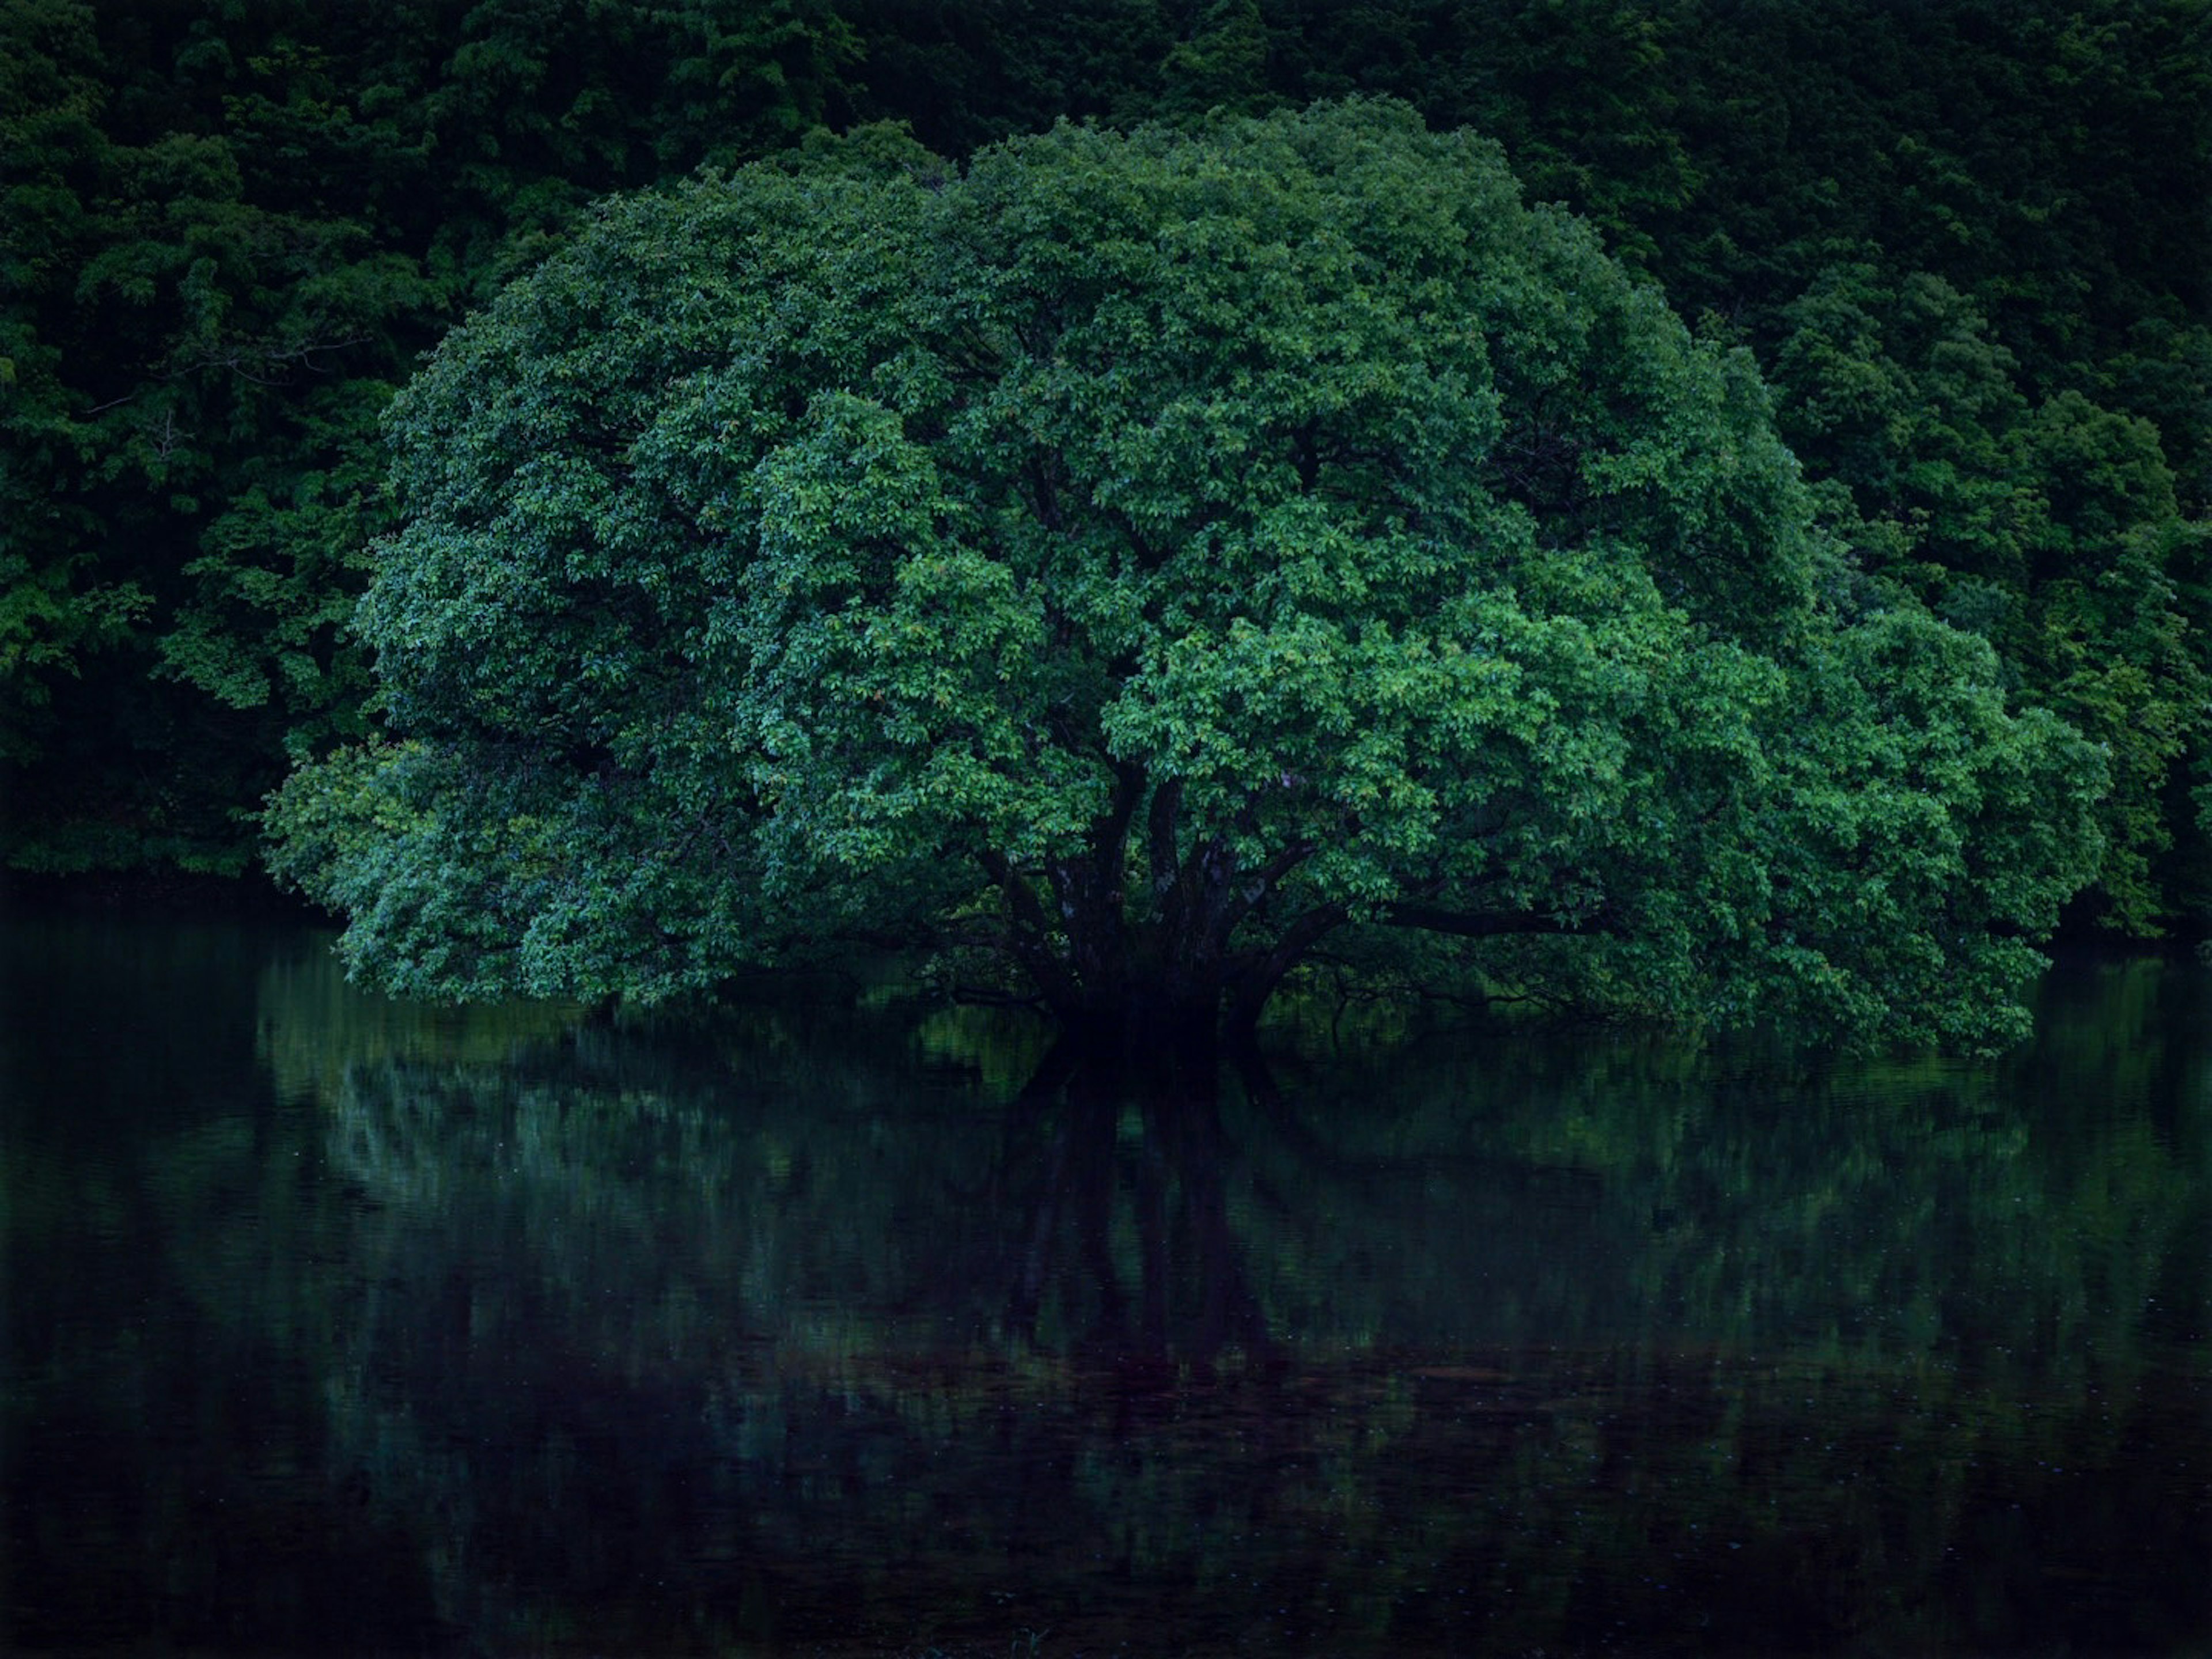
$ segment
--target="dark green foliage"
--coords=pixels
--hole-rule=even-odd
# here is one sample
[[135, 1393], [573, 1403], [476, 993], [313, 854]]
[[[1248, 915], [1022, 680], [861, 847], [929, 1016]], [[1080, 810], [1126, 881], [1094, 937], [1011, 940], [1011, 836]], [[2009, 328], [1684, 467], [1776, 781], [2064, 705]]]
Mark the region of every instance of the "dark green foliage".
[[242, 863], [258, 795], [293, 756], [364, 730], [365, 662], [342, 627], [385, 516], [376, 414], [445, 329], [562, 243], [590, 199], [788, 149], [820, 127], [901, 119], [951, 157], [1064, 116], [1127, 122], [1288, 106], [1361, 91], [1405, 98], [1437, 130], [1468, 125], [1498, 139], [1534, 200], [1565, 199], [1702, 328], [1750, 345], [1780, 393], [1781, 425], [1863, 564], [1997, 645], [2013, 683], [2112, 746], [2118, 788], [2104, 815], [2109, 861], [2087, 911], [2131, 933], [2203, 924], [2212, 842], [2191, 794], [2209, 776], [2201, 556], [2212, 475], [2212, 8], [2206, 1], [1735, 0], [1128, 0], [1069, 8], [1027, 0], [615, 0], [604, 4], [427, 0], [335, 9], [294, 0], [186, 0], [160, 6], [9, 0], [0, 6], [0, 775], [11, 864]]
[[2212, 695], [2198, 618], [2175, 578], [2200, 533], [2184, 523], [2156, 426], [2068, 390], [2032, 405], [2014, 355], [1993, 341], [1977, 308], [1942, 279], [1921, 273], [1892, 289], [1870, 265], [1832, 268], [1783, 314], [1789, 331], [1776, 355], [1784, 432], [1819, 474], [1844, 488], [1841, 513], [1863, 565], [2000, 647], [2018, 684], [2102, 744], [2112, 757], [2114, 788], [2100, 814], [2107, 847], [2097, 902], [2106, 924], [2139, 933], [2156, 933], [2173, 898], [2164, 890], [2177, 823], [2193, 840], [2192, 814], [2176, 807], [2176, 786], [2212, 736]]
[[252, 812], [290, 758], [366, 730], [367, 665], [342, 629], [365, 575], [368, 543], [386, 525], [377, 423], [393, 389], [460, 311], [557, 244], [586, 201], [712, 159], [749, 160], [836, 116], [839, 67], [855, 50], [846, 27], [806, 0], [586, 9], [543, 3], [414, 3], [337, 9], [284, 0], [225, 7], [100, 8], [65, 0], [11, 0], [0, 19], [0, 415], [9, 459], [0, 520], [0, 763], [9, 767], [9, 862], [53, 868], [150, 862], [238, 870], [251, 858]]

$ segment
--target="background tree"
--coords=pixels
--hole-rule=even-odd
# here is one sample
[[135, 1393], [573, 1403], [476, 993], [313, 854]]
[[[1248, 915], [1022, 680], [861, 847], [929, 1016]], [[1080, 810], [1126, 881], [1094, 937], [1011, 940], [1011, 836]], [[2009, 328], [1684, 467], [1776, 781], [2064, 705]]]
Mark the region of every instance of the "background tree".
[[386, 544], [356, 624], [376, 655], [392, 741], [351, 748], [295, 777], [274, 806], [279, 872], [348, 916], [351, 960], [384, 984], [438, 994], [665, 996], [837, 938], [964, 944], [1000, 951], [1071, 1021], [1152, 1030], [1247, 1022], [1323, 938], [1406, 927], [1484, 945], [1492, 975], [1703, 1019], [1784, 1016], [1824, 1029], [1972, 1041], [2012, 1028], [2032, 936], [2094, 866], [2097, 757], [2048, 714], [2011, 712], [1988, 646], [1853, 581], [1824, 543], [1748, 358], [1699, 343], [1564, 213], [1525, 210], [1493, 146], [1425, 131], [1402, 106], [1355, 104], [1126, 138], [1073, 126], [981, 152], [964, 173], [890, 137], [604, 205], [586, 233], [450, 338], [392, 415], [400, 531]]
[[833, 118], [849, 33], [811, 0], [699, 0], [592, 8], [429, 0], [340, 10], [289, 0], [151, 7], [6, 0], [0, 15], [0, 414], [9, 453], [0, 521], [0, 854], [10, 866], [55, 870], [142, 866], [241, 872], [253, 863], [258, 802], [295, 758], [368, 729], [367, 663], [342, 629], [365, 580], [368, 543], [387, 525], [378, 420], [414, 362], [463, 311], [548, 252], [592, 198], [713, 160], [750, 160]]
[[1993, 339], [1978, 308], [1942, 279], [1921, 272], [1893, 289], [1871, 265], [1830, 270], [1784, 313], [1791, 328], [1776, 353], [1780, 429], [1832, 493], [1840, 527], [1867, 570], [1902, 586], [1950, 621], [1986, 636], [2002, 653], [2013, 683], [2100, 743], [2112, 757], [2114, 788], [2099, 811], [2106, 851], [2090, 906], [2106, 925], [2144, 935], [2158, 932], [2169, 903], [2189, 901], [2196, 884], [2173, 860], [2176, 842], [2197, 839], [2184, 799], [2190, 754], [2204, 752], [2209, 699], [2201, 607], [2180, 578], [2195, 566], [2203, 529], [2185, 523], [2155, 425], [2068, 390], [2031, 406], [2017, 358]]

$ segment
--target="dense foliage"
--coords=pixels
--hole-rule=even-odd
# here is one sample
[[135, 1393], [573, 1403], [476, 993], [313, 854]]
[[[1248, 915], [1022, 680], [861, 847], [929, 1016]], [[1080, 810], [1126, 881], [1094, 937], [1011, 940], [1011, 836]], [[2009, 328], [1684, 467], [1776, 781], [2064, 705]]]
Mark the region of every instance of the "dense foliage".
[[1725, 1021], [1780, 1012], [1821, 1027], [1971, 1041], [2007, 1028], [2033, 937], [2093, 870], [2098, 757], [2047, 713], [2012, 714], [1989, 646], [1856, 579], [1822, 541], [1747, 355], [1699, 343], [1564, 213], [1525, 209], [1494, 146], [1427, 132], [1403, 106], [1357, 103], [1121, 138], [1074, 126], [981, 151], [964, 172], [881, 134], [602, 207], [574, 241], [453, 334], [392, 410], [398, 529], [355, 622], [376, 653], [389, 734], [298, 774], [276, 804], [278, 871], [349, 917], [349, 956], [382, 983], [437, 994], [665, 997], [830, 936], [1001, 951], [1066, 1018], [1158, 1029], [1249, 1020], [1322, 939], [1399, 927], [1484, 942], [1492, 977]]
[[368, 540], [388, 523], [377, 421], [392, 392], [448, 325], [555, 244], [592, 198], [710, 161], [749, 159], [838, 117], [836, 70], [853, 52], [842, 24], [805, 0], [579, 8], [526, 0], [332, 8], [291, 0], [161, 6], [9, 0], [0, 5], [0, 417], [9, 465], [0, 489], [0, 766], [9, 767], [9, 863], [60, 870], [149, 863], [240, 871], [252, 860], [258, 800], [292, 759], [367, 729], [365, 663], [342, 629], [367, 574]]
[[290, 0], [3, 0], [0, 12], [0, 859], [36, 868], [247, 866], [261, 797], [293, 762], [373, 728], [367, 659], [344, 623], [390, 515], [376, 423], [421, 350], [568, 236], [594, 197], [785, 150], [817, 128], [892, 117], [947, 156], [1067, 115], [1118, 122], [1291, 106], [1360, 90], [1405, 98], [1438, 131], [1466, 125], [1498, 138], [1533, 200], [1565, 199], [1705, 331], [1750, 345], [1778, 394], [1777, 418], [1859, 567], [1996, 647], [2008, 684], [2107, 748], [2114, 787], [2099, 813], [2105, 863], [2078, 914], [2139, 935], [2212, 916], [2206, 657], [2212, 488], [2212, 222], [2202, 183], [2212, 155], [2212, 9], [2204, 0], [1960, 0], [1902, 8], [1872, 0], [1372, 0], [1315, 9], [1278, 0], [1131, 0], [1069, 9], [1001, 0], [944, 9], [862, 0], [618, 0], [583, 9], [515, 0], [329, 9]]

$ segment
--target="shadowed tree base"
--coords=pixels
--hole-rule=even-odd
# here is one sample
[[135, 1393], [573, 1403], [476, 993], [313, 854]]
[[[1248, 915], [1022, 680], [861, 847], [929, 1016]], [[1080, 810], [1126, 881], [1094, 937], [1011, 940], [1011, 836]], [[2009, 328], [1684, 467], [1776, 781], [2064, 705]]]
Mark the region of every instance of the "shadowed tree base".
[[1217, 1097], [1220, 1065], [1254, 1051], [1253, 1032], [1249, 1023], [1223, 1023], [1218, 1000], [1179, 1000], [1141, 987], [1120, 998], [1059, 1012], [1062, 1033], [1027, 1092], [1057, 1089], [1079, 1076], [1084, 1088], [1105, 1088], [1153, 1097], [1192, 1096], [1210, 1100]]

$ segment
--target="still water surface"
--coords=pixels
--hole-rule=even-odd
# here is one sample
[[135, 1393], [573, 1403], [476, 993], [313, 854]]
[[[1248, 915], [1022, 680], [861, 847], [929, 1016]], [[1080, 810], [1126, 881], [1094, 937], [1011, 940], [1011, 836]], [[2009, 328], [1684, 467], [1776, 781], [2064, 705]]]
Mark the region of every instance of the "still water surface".
[[1016, 1022], [787, 999], [690, 1037], [580, 1024], [554, 1009], [433, 1011], [351, 991], [307, 927], [73, 916], [8, 922], [0, 1075], [0, 1646], [9, 1651], [848, 1654], [2203, 1653], [2212, 1650], [2212, 974], [2183, 963], [2071, 964], [2044, 987], [2037, 1042], [1998, 1062], [1750, 1063], [1623, 1036], [1433, 1038], [1224, 1077], [1218, 1100], [1165, 1103], [1030, 1083], [1047, 1044]]

